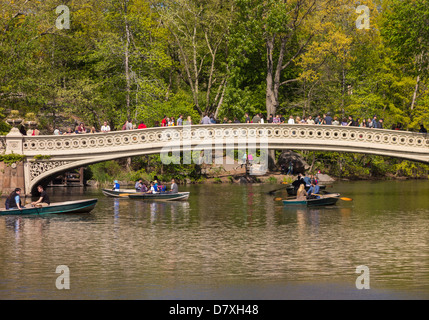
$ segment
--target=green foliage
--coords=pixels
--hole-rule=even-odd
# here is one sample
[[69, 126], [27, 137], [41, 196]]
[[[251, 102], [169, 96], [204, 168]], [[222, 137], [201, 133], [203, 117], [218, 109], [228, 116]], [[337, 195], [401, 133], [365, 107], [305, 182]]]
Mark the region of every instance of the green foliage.
[[277, 178], [270, 176], [272, 177], [270, 177], [265, 181], [268, 183], [274, 184], [278, 183]]
[[371, 155], [347, 153], [327, 152], [310, 152], [304, 156], [304, 160], [311, 161], [315, 155], [316, 159], [312, 174], [318, 171], [340, 178], [351, 179], [381, 179], [397, 177], [416, 178], [427, 178], [429, 173], [429, 165], [410, 161], [386, 157]]
[[213, 180], [215, 183], [222, 183], [222, 180], [218, 177], [214, 177]]
[[24, 160], [25, 158], [25, 156], [12, 153], [10, 154], [4, 154], [0, 155], [0, 162], [4, 162], [7, 166], [10, 166], [11, 164], [20, 162]]
[[49, 155], [35, 155], [34, 158], [36, 160], [42, 160], [49, 159], [52, 157]]
[[10, 131], [12, 127], [12, 126], [7, 123], [3, 121], [0, 121], [0, 135], [7, 135]]

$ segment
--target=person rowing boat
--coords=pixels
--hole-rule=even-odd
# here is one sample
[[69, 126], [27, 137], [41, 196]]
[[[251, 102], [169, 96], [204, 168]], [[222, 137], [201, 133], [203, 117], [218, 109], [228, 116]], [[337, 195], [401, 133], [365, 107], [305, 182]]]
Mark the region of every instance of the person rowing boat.
[[316, 194], [319, 194], [320, 190], [320, 188], [318, 184], [317, 180], [312, 180], [311, 183], [311, 185], [308, 191], [307, 190], [308, 196], [307, 194], [307, 199], [312, 199], [319, 198], [321, 197]]

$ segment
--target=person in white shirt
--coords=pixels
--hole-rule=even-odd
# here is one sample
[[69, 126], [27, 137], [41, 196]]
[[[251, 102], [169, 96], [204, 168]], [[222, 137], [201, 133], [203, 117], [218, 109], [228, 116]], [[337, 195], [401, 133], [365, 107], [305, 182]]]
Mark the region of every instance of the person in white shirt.
[[106, 121], [105, 121], [102, 127], [101, 128], [101, 132], [109, 132], [111, 130], [109, 125], [108, 125]]
[[295, 124], [295, 122], [292, 115], [289, 117], [288, 124]]

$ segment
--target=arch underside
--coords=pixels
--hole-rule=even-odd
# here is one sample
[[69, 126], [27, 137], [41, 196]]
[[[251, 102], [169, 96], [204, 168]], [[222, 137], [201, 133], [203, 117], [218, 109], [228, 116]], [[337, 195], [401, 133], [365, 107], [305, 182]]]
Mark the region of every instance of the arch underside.
[[[202, 151], [204, 150], [212, 152], [226, 150], [238, 150], [240, 147], [240, 143], [215, 145], [210, 143], [206, 144], [200, 141], [198, 144], [178, 145], [172, 145], [167, 148], [165, 143], [161, 146], [150, 148], [145, 148], [130, 150], [125, 150], [101, 154], [93, 153], [92, 155], [84, 154], [69, 156], [58, 156], [52, 157], [49, 161], [56, 161], [64, 164], [49, 169], [33, 178], [28, 185], [27, 190], [32, 190], [40, 183], [67, 171], [84, 166], [106, 161], [124, 158], [163, 153], [167, 155], [173, 154], [178, 155], [182, 152]], [[358, 153], [392, 157], [425, 163], [429, 163], [429, 156], [427, 153], [378, 148], [376, 146], [366, 147], [356, 146], [350, 145], [302, 143], [288, 143], [278, 141], [265, 144], [246, 145], [250, 149], [260, 149], [265, 148], [269, 150], [304, 150], [313, 151], [336, 152]], [[246, 146], [245, 142], [241, 146]]]

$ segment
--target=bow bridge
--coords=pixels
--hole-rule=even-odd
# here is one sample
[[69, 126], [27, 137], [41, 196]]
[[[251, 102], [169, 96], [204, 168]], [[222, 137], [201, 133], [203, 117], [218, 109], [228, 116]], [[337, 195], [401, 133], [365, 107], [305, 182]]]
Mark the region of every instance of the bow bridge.
[[[45, 182], [51, 178], [72, 169], [103, 161], [149, 154], [165, 153], [169, 155], [187, 151], [243, 149], [253, 147], [274, 150], [286, 149], [360, 153], [396, 157], [425, 163], [429, 163], [429, 136], [425, 134], [403, 131], [326, 125], [252, 124], [217, 124], [213, 125], [201, 125], [149, 128], [145, 129], [91, 134], [22, 136], [15, 127], [7, 136], [0, 137], [0, 147], [5, 154], [15, 153], [25, 156], [22, 164], [1, 170], [4, 175], [2, 188], [3, 192], [8, 188], [14, 188], [17, 184], [24, 188], [26, 194], [31, 193], [38, 184]], [[11, 185], [14, 180], [16, 185]]]

